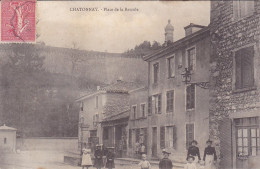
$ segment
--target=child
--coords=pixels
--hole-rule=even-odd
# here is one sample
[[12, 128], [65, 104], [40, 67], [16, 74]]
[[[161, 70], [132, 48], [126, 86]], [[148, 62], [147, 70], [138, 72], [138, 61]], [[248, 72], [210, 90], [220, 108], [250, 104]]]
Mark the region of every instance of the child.
[[150, 165], [149, 161], [146, 160], [146, 154], [142, 154], [142, 161], [138, 164], [141, 168], [142, 169], [151, 169], [151, 165]]
[[114, 151], [114, 147], [107, 147], [108, 151], [106, 155], [106, 161], [107, 159], [106, 164], [106, 168], [110, 169], [115, 168], [114, 160], [115, 156]]
[[164, 158], [160, 160], [159, 165], [159, 169], [172, 169], [173, 167], [172, 161], [169, 159], [169, 156], [170, 152], [164, 149], [162, 151]]
[[88, 143], [88, 146], [85, 142], [84, 145], [84, 146], [82, 150], [82, 160], [81, 164], [82, 168], [83, 169], [86, 167], [88, 169], [88, 167], [92, 166], [93, 165], [92, 162], [90, 154], [91, 153], [91, 149], [88, 147], [90, 147]]
[[187, 162], [184, 167], [184, 169], [197, 169], [195, 162], [194, 164], [195, 157], [193, 156], [188, 156], [187, 158]]

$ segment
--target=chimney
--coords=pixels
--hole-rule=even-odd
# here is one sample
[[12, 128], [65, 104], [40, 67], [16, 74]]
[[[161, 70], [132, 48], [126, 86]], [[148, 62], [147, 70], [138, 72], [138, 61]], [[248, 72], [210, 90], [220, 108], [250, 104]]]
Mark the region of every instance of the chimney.
[[171, 42], [173, 42], [173, 36], [174, 28], [171, 23], [171, 20], [168, 20], [168, 23], [165, 28], [165, 43], [166, 43], [170, 41]]
[[205, 26], [193, 24], [194, 23], [190, 23], [190, 25], [189, 25], [185, 27], [184, 26], [185, 32], [185, 36], [188, 36], [195, 32], [199, 31], [200, 30], [205, 27]]

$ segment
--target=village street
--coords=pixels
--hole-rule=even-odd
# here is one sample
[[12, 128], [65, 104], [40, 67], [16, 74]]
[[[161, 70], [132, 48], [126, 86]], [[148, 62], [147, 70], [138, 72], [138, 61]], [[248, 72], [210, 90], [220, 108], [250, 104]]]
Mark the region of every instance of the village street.
[[[63, 157], [64, 153], [51, 151], [24, 151], [18, 154], [1, 154], [0, 157], [0, 168], [3, 169], [79, 169], [82, 167], [77, 166], [73, 166], [63, 163]], [[140, 168], [135, 164], [124, 164], [124, 165], [116, 163], [116, 169], [135, 169]], [[159, 167], [157, 166], [152, 166], [153, 169], [157, 169]], [[92, 167], [88, 169], [95, 169]]]

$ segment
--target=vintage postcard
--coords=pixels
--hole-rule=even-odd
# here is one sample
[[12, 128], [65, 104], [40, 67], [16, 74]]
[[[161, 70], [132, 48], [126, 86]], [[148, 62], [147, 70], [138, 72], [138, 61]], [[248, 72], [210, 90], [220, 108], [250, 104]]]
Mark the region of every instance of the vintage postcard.
[[260, 105], [260, 71], [259, 67], [260, 59], [260, 4], [259, 0], [201, 1], [53, 1], [21, 0], [1, 0], [0, 85], [0, 169], [72, 169], [81, 168], [152, 169], [260, 169], [260, 138], [259, 127]]

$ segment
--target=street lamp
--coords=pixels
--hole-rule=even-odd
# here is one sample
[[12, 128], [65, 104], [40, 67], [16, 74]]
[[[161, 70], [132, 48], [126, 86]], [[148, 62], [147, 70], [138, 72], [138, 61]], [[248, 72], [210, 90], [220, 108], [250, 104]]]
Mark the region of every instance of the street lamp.
[[185, 68], [185, 72], [181, 74], [182, 76], [183, 81], [182, 79], [182, 81], [186, 84], [192, 84], [196, 85], [204, 89], [208, 89], [209, 87], [209, 82], [193, 82], [191, 83], [191, 73], [189, 68]]
[[184, 81], [186, 85], [187, 84], [191, 81], [191, 74], [189, 68], [185, 68], [185, 72], [180, 75], [182, 75], [183, 83]]

